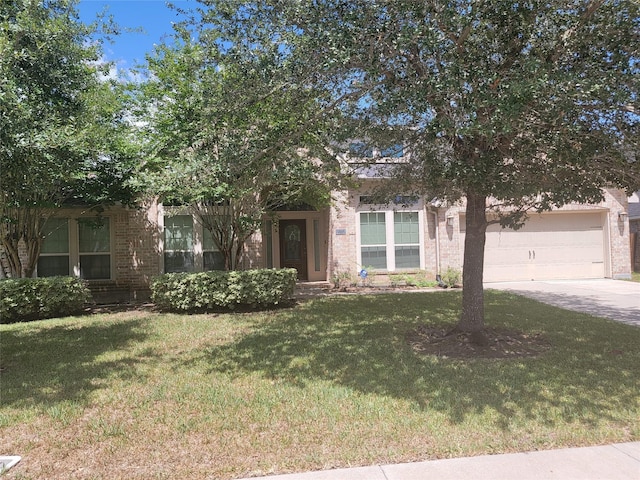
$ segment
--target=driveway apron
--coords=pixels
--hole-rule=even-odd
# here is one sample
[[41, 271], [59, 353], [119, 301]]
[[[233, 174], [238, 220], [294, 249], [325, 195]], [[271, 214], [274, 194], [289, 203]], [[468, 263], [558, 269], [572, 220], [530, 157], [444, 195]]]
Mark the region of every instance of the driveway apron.
[[506, 282], [486, 283], [484, 288], [491, 289], [504, 290], [531, 298], [548, 304], [575, 311], [582, 312], [601, 317], [640, 327], [640, 283], [627, 281], [606, 279], [594, 279], [592, 280], [560, 280], [517, 282]]

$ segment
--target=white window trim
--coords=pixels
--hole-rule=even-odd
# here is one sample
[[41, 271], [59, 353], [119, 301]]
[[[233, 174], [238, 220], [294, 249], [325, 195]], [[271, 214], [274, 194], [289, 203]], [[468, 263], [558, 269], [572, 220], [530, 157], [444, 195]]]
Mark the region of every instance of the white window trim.
[[[395, 251], [394, 213], [399, 212], [414, 213], [418, 213], [419, 242], [419, 269], [425, 270], [425, 253], [424, 230], [425, 218], [423, 205], [421, 200], [415, 205], [408, 207], [399, 207], [391, 208], [387, 205], [364, 205], [356, 209], [356, 242], [358, 269], [365, 267], [362, 260], [362, 253], [360, 215], [362, 213], [385, 213], [386, 254], [387, 264], [387, 268], [375, 271], [384, 272], [407, 271], [416, 270], [418, 267], [410, 268], [396, 268]], [[398, 244], [399, 247], [408, 244]]]
[[[358, 269], [367, 267], [362, 258], [362, 247], [385, 247], [387, 269], [377, 269], [380, 271], [388, 271], [390, 265], [395, 265], [395, 254], [392, 259], [389, 250], [389, 233], [388, 216], [386, 210], [379, 210], [372, 209], [368, 210], [359, 210], [357, 213], [357, 233], [358, 255]], [[385, 244], [372, 244], [362, 245], [361, 222], [361, 213], [372, 214], [370, 213], [379, 214], [384, 214], [385, 236]]]
[[[395, 247], [409, 246], [413, 246], [417, 245], [419, 250], [419, 268], [424, 270], [424, 240], [423, 235], [424, 223], [421, 219], [421, 210], [402, 209], [398, 210], [391, 211], [390, 229], [393, 236], [391, 249], [393, 252], [394, 270], [411, 270], [417, 267], [399, 268], [395, 267]], [[395, 213], [418, 213], [418, 233], [419, 235], [417, 243], [395, 243]], [[389, 218], [387, 215], [386, 219], [388, 222]]]

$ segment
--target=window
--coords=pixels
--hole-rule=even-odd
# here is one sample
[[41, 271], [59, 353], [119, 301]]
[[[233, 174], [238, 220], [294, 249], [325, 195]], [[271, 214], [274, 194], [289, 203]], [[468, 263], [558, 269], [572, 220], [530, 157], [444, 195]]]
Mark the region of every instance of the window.
[[388, 199], [383, 196], [385, 195], [360, 195], [359, 200], [360, 205], [384, 205], [389, 203]]
[[361, 264], [364, 266], [370, 266], [379, 269], [387, 269], [386, 242], [385, 212], [362, 212], [360, 216], [361, 252]]
[[419, 223], [418, 212], [394, 212], [394, 234], [395, 256], [395, 264], [396, 268], [420, 268], [420, 254]]
[[80, 269], [80, 277], [87, 280], [107, 279], [111, 279], [111, 251], [110, 228], [110, 218], [87, 218], [78, 220], [78, 246]]
[[387, 158], [400, 158], [404, 156], [403, 144], [395, 144], [380, 150], [380, 156]]
[[203, 271], [216, 270], [224, 270], [225, 265], [224, 262], [224, 257], [215, 244], [211, 233], [208, 229], [203, 227], [203, 240], [202, 244], [203, 256]]
[[418, 203], [419, 199], [417, 196], [413, 195], [396, 195], [394, 198], [394, 204], [406, 207], [415, 205]]
[[263, 222], [263, 231], [265, 263], [265, 268], [273, 268], [273, 234], [272, 230], [273, 226], [273, 220], [267, 220]]
[[187, 214], [180, 214], [180, 210], [174, 212], [169, 211], [164, 217], [164, 273], [225, 270], [224, 256], [215, 243], [211, 232], [194, 216]]
[[354, 157], [365, 158], [373, 158], [374, 154], [373, 148], [362, 142], [354, 142], [349, 145], [349, 151], [350, 155]]
[[43, 227], [43, 233], [44, 237], [40, 255], [37, 266], [38, 277], [63, 276], [68, 276], [70, 272], [69, 239], [69, 223], [68, 219], [62, 218], [48, 218]]
[[189, 272], [194, 271], [193, 230], [193, 218], [189, 215], [176, 215], [174, 216], [165, 216], [164, 221], [164, 264], [166, 273], [181, 272]]
[[321, 269], [320, 246], [320, 222], [317, 218], [313, 220], [314, 248], [314, 270], [318, 273]]
[[419, 198], [417, 196], [409, 195], [396, 195], [391, 198], [386, 197], [383, 195], [380, 194], [376, 195], [359, 195], [359, 205], [385, 205], [393, 203], [395, 205], [403, 207], [410, 207], [415, 205], [419, 202]]
[[75, 275], [87, 280], [111, 280], [112, 266], [112, 254], [111, 225], [109, 217], [83, 217], [78, 219], [56, 218], [48, 218], [43, 226], [43, 243], [37, 266], [37, 276], [42, 277]]
[[418, 269], [423, 267], [421, 234], [421, 216], [419, 211], [400, 211], [387, 210], [374, 212], [359, 212], [359, 221], [360, 263], [362, 267], [371, 267], [378, 269], [392, 271], [399, 269]]
[[402, 158], [404, 155], [404, 147], [402, 143], [395, 144], [385, 147], [380, 148], [369, 145], [364, 142], [353, 142], [349, 144], [348, 151], [350, 156], [354, 158]]

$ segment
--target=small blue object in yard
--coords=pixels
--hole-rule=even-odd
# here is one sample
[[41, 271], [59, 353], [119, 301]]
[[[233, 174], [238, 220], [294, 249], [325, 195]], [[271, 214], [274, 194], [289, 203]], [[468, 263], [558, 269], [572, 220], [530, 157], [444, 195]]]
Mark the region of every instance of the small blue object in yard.
[[368, 275], [366, 270], [364, 269], [363, 269], [359, 272], [359, 276], [363, 279], [365, 279], [367, 276]]

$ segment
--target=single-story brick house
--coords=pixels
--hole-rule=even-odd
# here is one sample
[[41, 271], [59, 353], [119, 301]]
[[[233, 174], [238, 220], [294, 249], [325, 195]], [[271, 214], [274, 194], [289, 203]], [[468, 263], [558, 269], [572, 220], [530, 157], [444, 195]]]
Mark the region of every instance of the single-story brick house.
[[[463, 261], [464, 230], [464, 206], [439, 204], [402, 196], [393, 205], [371, 205], [365, 190], [334, 192], [334, 205], [319, 211], [304, 210], [278, 211], [277, 221], [265, 219], [262, 231], [256, 233], [247, 244], [242, 263], [243, 268], [276, 267], [296, 267], [301, 281], [329, 281], [343, 272], [355, 276], [363, 268], [374, 269], [379, 273], [426, 271], [432, 278], [449, 267], [461, 270]], [[178, 208], [152, 203], [136, 209], [114, 207], [105, 211], [97, 223], [92, 213], [79, 208], [62, 209], [50, 220], [36, 275], [74, 275], [87, 279], [95, 296], [122, 301], [148, 298], [149, 282], [153, 276], [170, 271], [199, 271], [219, 268], [220, 260], [209, 234], [194, 218]], [[621, 190], [606, 190], [604, 202], [594, 205], [570, 205], [549, 213], [532, 215], [524, 227], [518, 231], [506, 230], [494, 225], [488, 229], [485, 258], [485, 281], [599, 278], [629, 278], [632, 270], [629, 252], [630, 232], [627, 197]]]

